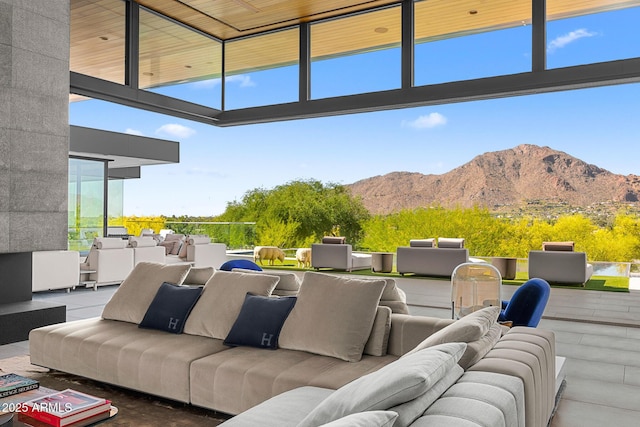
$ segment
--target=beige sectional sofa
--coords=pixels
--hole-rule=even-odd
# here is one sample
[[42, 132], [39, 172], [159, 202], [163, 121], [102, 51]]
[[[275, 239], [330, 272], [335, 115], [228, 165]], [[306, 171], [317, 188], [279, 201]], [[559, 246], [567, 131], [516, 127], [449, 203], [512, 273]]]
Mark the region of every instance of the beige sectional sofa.
[[[272, 297], [282, 276], [260, 273], [228, 272], [196, 269], [186, 265], [165, 265], [143, 262], [137, 265], [105, 307], [101, 317], [33, 329], [29, 336], [31, 363], [238, 416], [226, 422], [231, 426], [324, 425], [344, 416], [348, 423], [351, 418], [375, 416], [387, 420], [387, 425], [470, 425], [497, 425], [534, 427], [546, 425], [553, 410], [555, 383], [555, 346], [553, 332], [529, 328], [514, 328], [503, 335], [504, 329], [496, 323], [498, 307], [489, 307], [457, 321], [398, 313], [408, 311], [402, 295], [392, 279], [380, 280], [308, 272], [303, 276], [297, 296]], [[178, 334], [150, 328], [146, 322], [163, 289], [178, 287], [162, 283], [197, 285], [207, 280], [189, 314], [170, 320], [172, 325], [180, 323], [185, 328]], [[260, 302], [260, 313], [277, 319], [271, 307], [292, 301], [296, 302], [282, 321], [276, 349], [264, 349], [266, 332], [262, 332], [262, 342], [239, 343], [231, 335], [261, 333], [260, 326], [246, 327], [246, 314], [251, 302]], [[193, 287], [184, 286], [179, 289], [192, 293]], [[360, 397], [353, 403], [343, 396]], [[393, 398], [385, 396], [394, 389]]]

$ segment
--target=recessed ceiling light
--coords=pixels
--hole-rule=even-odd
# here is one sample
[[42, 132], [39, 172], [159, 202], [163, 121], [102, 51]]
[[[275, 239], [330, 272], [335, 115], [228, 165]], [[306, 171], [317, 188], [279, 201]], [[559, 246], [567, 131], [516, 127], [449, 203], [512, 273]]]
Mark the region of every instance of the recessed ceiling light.
[[193, 67], [189, 65], [185, 65], [185, 68], [191, 68]]
[[100, 36], [99, 38], [104, 41], [106, 41], [110, 39], [106, 36]]
[[478, 13], [478, 11], [476, 10], [470, 10], [469, 13], [470, 15], [474, 15]]
[[377, 33], [378, 33], [382, 34], [387, 32], [388, 30], [388, 28], [384, 27], [378, 27], [373, 30]]
[[145, 76], [152, 76], [155, 74], [151, 72], [143, 72], [142, 74]]

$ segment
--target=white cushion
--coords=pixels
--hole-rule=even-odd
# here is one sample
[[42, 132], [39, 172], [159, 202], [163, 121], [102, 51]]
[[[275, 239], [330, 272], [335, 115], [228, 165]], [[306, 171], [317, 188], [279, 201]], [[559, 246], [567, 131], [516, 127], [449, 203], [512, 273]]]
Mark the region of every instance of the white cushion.
[[432, 346], [450, 342], [462, 342], [466, 343], [478, 340], [485, 335], [496, 322], [501, 308], [496, 306], [491, 306], [476, 311], [452, 323], [446, 327], [431, 335], [402, 357], [407, 356], [418, 351]]
[[116, 249], [125, 248], [127, 245], [127, 241], [120, 238], [94, 238], [93, 246], [97, 249]]
[[297, 302], [284, 325], [279, 340], [280, 347], [293, 350], [300, 350], [354, 362], [361, 359], [363, 350], [371, 332], [379, 301], [385, 284], [384, 280], [364, 280], [348, 276], [336, 276], [322, 273], [306, 272], [302, 280]]
[[277, 277], [266, 275], [249, 274], [217, 270], [205, 285], [201, 296], [188, 317], [185, 327], [184, 333], [211, 337], [224, 340], [229, 333], [239, 314], [248, 291], [255, 295], [270, 296], [278, 281]]
[[312, 411], [299, 423], [297, 427], [310, 427], [324, 424], [354, 413], [377, 410], [385, 410], [412, 400], [424, 394], [446, 375], [453, 368], [466, 349], [466, 343], [449, 343], [423, 350], [402, 358], [374, 372], [361, 377], [340, 388], [333, 393]]
[[206, 244], [211, 243], [211, 239], [209, 236], [205, 235], [189, 235], [187, 239], [187, 243], [190, 245], [195, 245]]
[[146, 247], [150, 247], [157, 246], [157, 242], [154, 238], [150, 236], [138, 237], [134, 236], [130, 236], [129, 239], [129, 246], [133, 248]]
[[139, 262], [121, 284], [103, 309], [102, 315], [104, 319], [116, 320], [140, 324], [146, 312], [162, 283], [166, 282], [178, 285], [182, 284], [190, 269], [190, 265], [169, 265], [147, 262]]
[[383, 306], [378, 306], [371, 333], [364, 349], [363, 354], [375, 356], [383, 356], [387, 354], [388, 341], [391, 327], [391, 317], [392, 311], [389, 307]]

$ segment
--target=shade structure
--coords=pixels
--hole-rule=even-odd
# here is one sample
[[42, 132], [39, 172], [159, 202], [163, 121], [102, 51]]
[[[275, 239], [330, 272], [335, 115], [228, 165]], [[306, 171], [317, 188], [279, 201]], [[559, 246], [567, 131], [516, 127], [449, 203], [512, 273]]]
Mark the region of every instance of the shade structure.
[[477, 310], [490, 306], [501, 306], [501, 293], [502, 279], [499, 270], [495, 267], [487, 263], [481, 262], [462, 263], [454, 269], [452, 276], [451, 298], [452, 314], [452, 318], [457, 320]]

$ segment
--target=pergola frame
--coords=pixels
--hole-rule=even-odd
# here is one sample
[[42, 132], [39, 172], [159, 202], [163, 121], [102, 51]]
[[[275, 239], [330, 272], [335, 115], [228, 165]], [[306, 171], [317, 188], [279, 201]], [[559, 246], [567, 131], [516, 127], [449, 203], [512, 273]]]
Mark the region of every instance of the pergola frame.
[[[299, 98], [297, 102], [229, 110], [224, 110], [224, 76], [222, 80], [222, 110], [201, 105], [155, 93], [138, 88], [138, 37], [140, 6], [134, 1], [126, 0], [126, 37], [125, 84], [122, 85], [75, 72], [70, 72], [70, 92], [76, 94], [218, 126], [231, 126], [405, 108], [516, 96], [638, 82], [640, 81], [640, 58], [613, 61], [546, 70], [546, 1], [532, 0], [532, 71], [516, 74], [414, 87], [414, 0], [402, 0], [401, 79], [401, 88], [390, 90], [319, 99], [310, 99], [310, 23], [299, 24]], [[224, 42], [222, 51], [224, 68]]]

